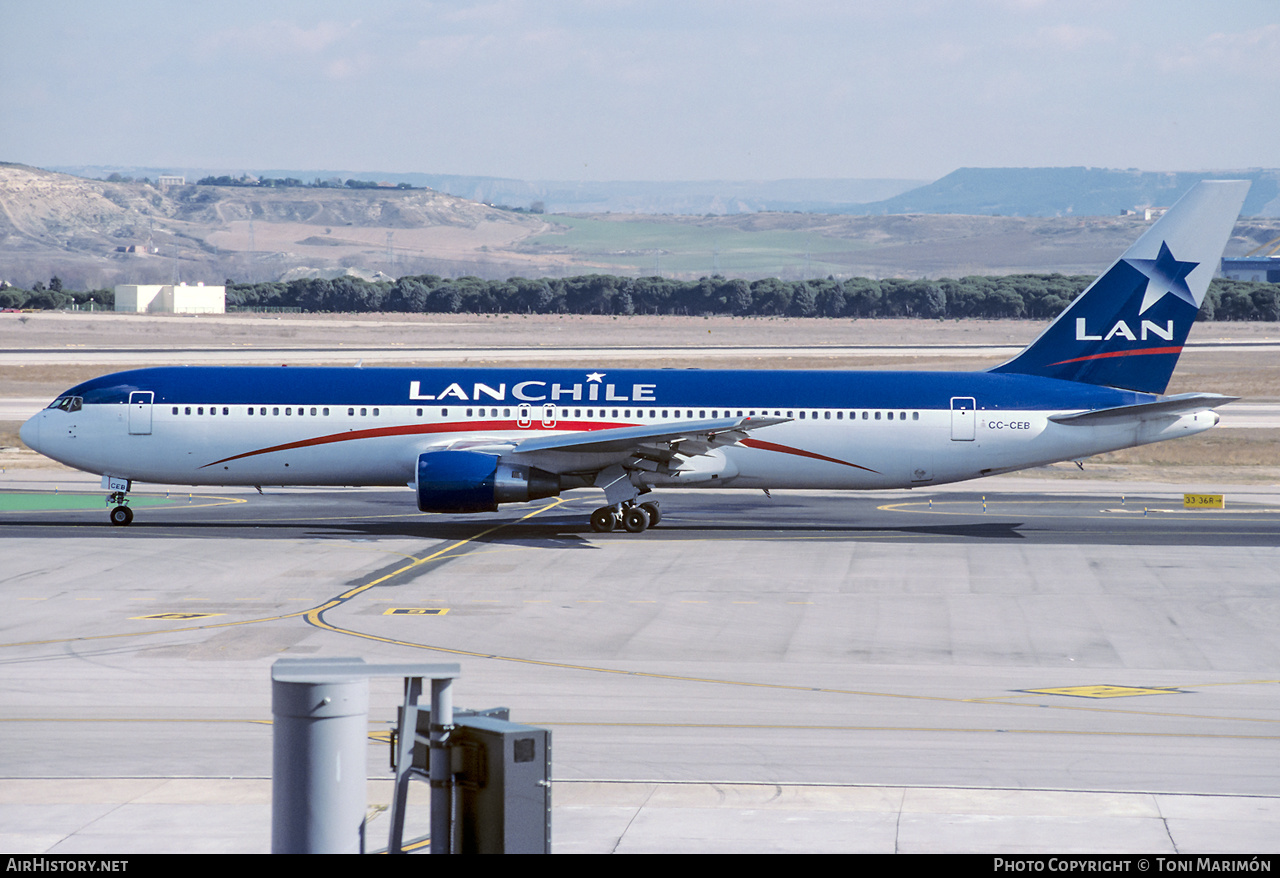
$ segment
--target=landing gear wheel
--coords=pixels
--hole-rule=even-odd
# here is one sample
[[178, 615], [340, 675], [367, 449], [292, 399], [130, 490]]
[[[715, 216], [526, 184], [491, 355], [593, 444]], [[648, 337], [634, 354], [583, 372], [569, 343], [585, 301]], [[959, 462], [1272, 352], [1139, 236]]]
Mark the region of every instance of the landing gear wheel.
[[640, 504], [640, 508], [647, 512], [649, 519], [649, 527], [656, 527], [662, 518], [658, 503], [653, 501]]
[[647, 529], [650, 523], [649, 515], [644, 509], [638, 506], [632, 506], [624, 511], [622, 522], [625, 529], [630, 533], [640, 533]]
[[121, 505], [112, 509], [110, 513], [110, 519], [112, 524], [116, 526], [126, 526], [130, 524], [134, 517], [132, 511], [129, 507]]
[[593, 530], [598, 533], [608, 533], [613, 531], [617, 524], [617, 518], [613, 507], [606, 506], [598, 509], [593, 512], [590, 517], [590, 524]]

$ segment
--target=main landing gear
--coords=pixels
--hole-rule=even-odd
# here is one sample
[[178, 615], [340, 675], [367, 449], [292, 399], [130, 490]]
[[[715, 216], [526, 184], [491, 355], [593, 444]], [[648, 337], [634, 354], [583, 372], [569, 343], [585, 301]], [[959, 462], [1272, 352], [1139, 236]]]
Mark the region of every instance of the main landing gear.
[[108, 515], [113, 526], [128, 526], [133, 521], [134, 515], [128, 504], [127, 491], [115, 491], [107, 498], [107, 505], [115, 504]]
[[657, 502], [649, 502], [637, 504], [633, 501], [613, 506], [605, 506], [597, 509], [590, 515], [590, 525], [596, 533], [609, 533], [620, 527], [630, 533], [640, 533], [658, 524], [661, 519], [661, 513]]

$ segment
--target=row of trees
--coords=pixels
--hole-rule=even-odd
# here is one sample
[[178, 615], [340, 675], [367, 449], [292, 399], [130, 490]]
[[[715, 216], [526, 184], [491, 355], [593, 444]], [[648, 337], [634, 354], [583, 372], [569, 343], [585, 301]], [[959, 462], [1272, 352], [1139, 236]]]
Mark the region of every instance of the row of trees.
[[[318, 178], [309, 183], [297, 178], [259, 178], [246, 175], [239, 177], [232, 177], [228, 175], [207, 176], [196, 181], [196, 185], [207, 186], [260, 188], [335, 188], [368, 189], [384, 188], [381, 184], [375, 181], [348, 179], [344, 182], [337, 178], [325, 180]], [[402, 182], [393, 187], [406, 190], [415, 188], [411, 184]]]
[[[433, 275], [403, 277], [394, 282], [370, 282], [350, 277], [244, 284], [227, 281], [227, 306], [246, 308], [296, 308], [310, 312], [391, 312], [540, 314], [559, 313], [620, 315], [643, 314], [824, 317], [1017, 318], [1045, 320], [1057, 315], [1093, 279], [1088, 276], [1023, 274], [998, 277], [975, 276], [943, 280], [866, 279], [787, 281], [772, 278], [750, 281], [713, 276], [687, 282], [659, 277], [636, 278], [602, 275], [560, 278], [485, 280], [472, 276], [448, 279]], [[1235, 321], [1280, 321], [1280, 285], [1219, 279], [1212, 282], [1200, 319]], [[54, 309], [93, 302], [108, 309], [115, 302], [112, 290], [67, 291], [55, 277], [47, 288], [39, 282], [32, 290], [0, 289], [0, 307]]]
[[[996, 277], [976, 276], [942, 280], [866, 279], [787, 281], [772, 278], [750, 281], [714, 276], [688, 282], [659, 277], [634, 278], [600, 274], [563, 278], [484, 280], [474, 276], [448, 279], [433, 275], [403, 277], [394, 282], [372, 283], [353, 278], [295, 280], [287, 283], [229, 284], [227, 304], [245, 307], [294, 307], [313, 312], [550, 313], [623, 315], [642, 314], [825, 317], [1018, 318], [1046, 320], [1058, 315], [1091, 281], [1093, 277], [1025, 274]], [[1213, 282], [1201, 312], [1201, 320], [1280, 320], [1280, 285], [1219, 279]]]

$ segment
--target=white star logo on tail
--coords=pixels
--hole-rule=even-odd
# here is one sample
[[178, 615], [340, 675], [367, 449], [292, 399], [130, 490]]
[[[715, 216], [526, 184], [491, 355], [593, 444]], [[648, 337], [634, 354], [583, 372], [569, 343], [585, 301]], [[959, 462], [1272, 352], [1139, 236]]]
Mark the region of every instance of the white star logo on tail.
[[1199, 263], [1191, 262], [1180, 262], [1174, 258], [1167, 244], [1162, 242], [1157, 258], [1153, 260], [1129, 258], [1126, 262], [1144, 274], [1148, 280], [1146, 289], [1139, 313], [1141, 315], [1167, 295], [1173, 295], [1198, 309], [1199, 305], [1185, 280], [1188, 274], [1197, 267]]

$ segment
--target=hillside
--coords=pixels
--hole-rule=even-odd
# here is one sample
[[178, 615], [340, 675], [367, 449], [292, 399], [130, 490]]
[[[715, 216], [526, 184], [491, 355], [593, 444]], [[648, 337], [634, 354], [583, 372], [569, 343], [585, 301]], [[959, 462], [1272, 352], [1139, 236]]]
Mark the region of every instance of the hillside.
[[963, 168], [929, 184], [877, 202], [847, 207], [840, 212], [872, 215], [914, 213], [1017, 216], [1104, 216], [1139, 207], [1168, 206], [1200, 179], [1249, 179], [1254, 182], [1241, 214], [1247, 217], [1280, 217], [1280, 170], [1180, 172], [1150, 172], [1078, 167], [1064, 168]]
[[[310, 269], [335, 274], [351, 268], [363, 273], [469, 272], [482, 269], [489, 249], [500, 250], [551, 227], [545, 220], [502, 210], [429, 190], [259, 189], [187, 185], [160, 187], [145, 183], [116, 183], [80, 178], [15, 164], [0, 164], [0, 277], [19, 284], [48, 278], [52, 271], [74, 286], [107, 286], [121, 282], [168, 282], [176, 272], [182, 279], [220, 280], [225, 276], [263, 280]], [[526, 260], [512, 253], [503, 259], [514, 269]]]
[[[664, 216], [625, 214], [538, 215], [501, 209], [430, 190], [261, 188], [102, 182], [13, 164], [0, 164], [0, 279], [25, 288], [56, 275], [71, 289], [94, 289], [122, 283], [231, 280], [255, 282], [350, 273], [367, 277], [430, 274], [495, 278], [608, 273], [633, 276], [658, 274], [687, 280], [718, 273], [732, 278], [935, 277], [1031, 272], [1092, 273], [1104, 267], [1140, 234], [1146, 223], [1139, 217], [1103, 216], [1031, 217], [947, 214], [853, 215], [776, 212], [712, 216]], [[1239, 255], [1280, 234], [1280, 219], [1242, 221], [1226, 252]]]

